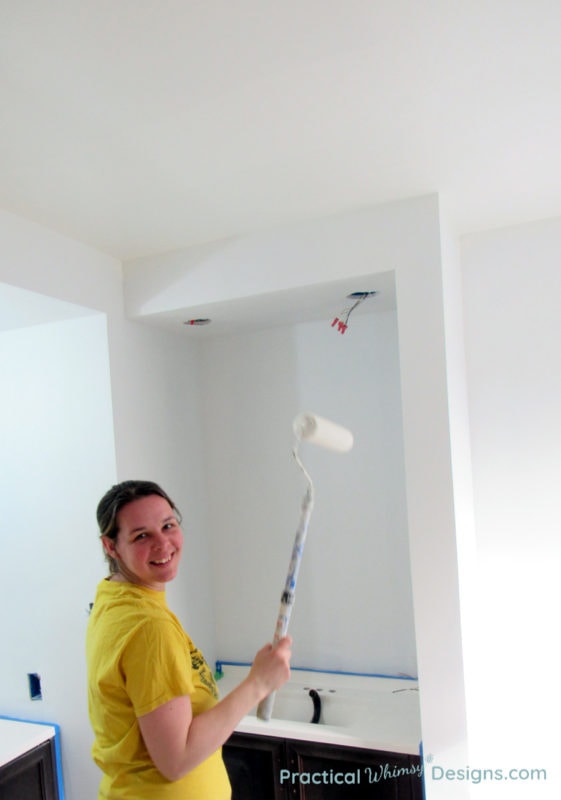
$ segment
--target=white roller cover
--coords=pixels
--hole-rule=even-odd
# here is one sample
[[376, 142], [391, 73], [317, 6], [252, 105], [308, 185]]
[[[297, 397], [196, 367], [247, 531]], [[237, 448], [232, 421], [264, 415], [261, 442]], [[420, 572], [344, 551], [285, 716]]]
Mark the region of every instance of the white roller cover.
[[311, 413], [302, 413], [294, 419], [293, 428], [294, 432], [298, 439], [302, 441], [306, 441], [325, 448], [340, 452], [347, 452], [353, 447], [353, 434], [347, 429], [331, 421]]

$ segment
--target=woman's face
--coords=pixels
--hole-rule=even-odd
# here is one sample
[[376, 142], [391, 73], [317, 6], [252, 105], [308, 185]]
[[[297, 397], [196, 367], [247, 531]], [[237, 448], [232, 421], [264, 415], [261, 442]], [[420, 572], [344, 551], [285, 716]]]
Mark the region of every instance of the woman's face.
[[182, 531], [173, 510], [167, 501], [158, 495], [150, 495], [130, 502], [117, 513], [117, 522], [119, 530], [116, 541], [104, 536], [103, 543], [109, 555], [117, 561], [120, 575], [129, 582], [139, 584], [161, 591], [165, 589], [165, 584], [175, 578], [179, 564], [183, 541]]

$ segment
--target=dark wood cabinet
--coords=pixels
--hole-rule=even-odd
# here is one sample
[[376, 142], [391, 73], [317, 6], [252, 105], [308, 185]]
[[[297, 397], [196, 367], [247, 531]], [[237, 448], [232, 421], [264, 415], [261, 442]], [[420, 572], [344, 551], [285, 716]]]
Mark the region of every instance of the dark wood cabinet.
[[370, 800], [422, 800], [422, 782], [419, 777], [420, 759], [415, 756], [304, 741], [288, 741], [287, 746], [288, 766], [291, 772], [288, 798], [294, 800]]
[[54, 740], [48, 740], [0, 768], [0, 800], [59, 800], [59, 796], [57, 779]]
[[272, 737], [262, 737], [249, 734], [234, 733], [223, 747], [223, 756], [229, 775], [232, 786], [232, 800], [285, 800], [286, 796], [284, 789], [279, 785], [278, 776], [285, 763], [285, 740]]
[[419, 757], [415, 756], [305, 741], [290, 740], [247, 734], [235, 733], [223, 747], [224, 759], [229, 772], [233, 790], [232, 800], [366, 800], [422, 800], [423, 792]]

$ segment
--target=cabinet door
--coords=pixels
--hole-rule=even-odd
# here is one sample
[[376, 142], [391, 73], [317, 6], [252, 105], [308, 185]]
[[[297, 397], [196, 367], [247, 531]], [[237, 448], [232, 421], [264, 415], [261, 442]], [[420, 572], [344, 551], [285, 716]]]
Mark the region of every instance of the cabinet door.
[[289, 741], [287, 754], [290, 777], [281, 772], [283, 786], [288, 790], [290, 800], [386, 800], [420, 800], [422, 796], [422, 782], [419, 776], [419, 759], [412, 756], [328, 745], [319, 743]]
[[278, 777], [284, 763], [285, 744], [283, 740], [272, 737], [258, 736], [248, 734], [234, 733], [222, 748], [223, 757], [232, 785], [232, 800], [286, 800], [286, 793], [280, 786]]
[[59, 800], [58, 787], [56, 779], [56, 767], [53, 743], [48, 741], [0, 768], [0, 800]]

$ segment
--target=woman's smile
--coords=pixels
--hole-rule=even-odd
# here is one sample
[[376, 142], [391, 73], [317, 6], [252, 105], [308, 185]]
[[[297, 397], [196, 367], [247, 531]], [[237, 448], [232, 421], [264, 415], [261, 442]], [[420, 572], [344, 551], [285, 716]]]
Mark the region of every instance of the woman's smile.
[[150, 563], [152, 563], [158, 566], [164, 565], [170, 562], [173, 556], [173, 554], [172, 554], [165, 559], [162, 559], [157, 561], [155, 560]]

